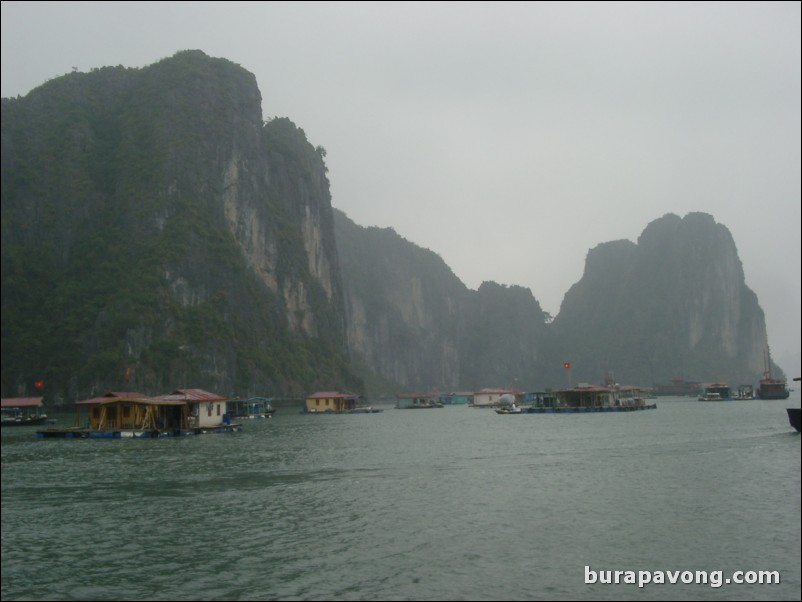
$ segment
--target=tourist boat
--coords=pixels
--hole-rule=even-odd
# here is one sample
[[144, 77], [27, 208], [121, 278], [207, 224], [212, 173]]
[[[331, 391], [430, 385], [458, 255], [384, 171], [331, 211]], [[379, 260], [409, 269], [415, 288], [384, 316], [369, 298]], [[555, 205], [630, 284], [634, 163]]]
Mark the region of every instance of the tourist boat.
[[3, 427], [10, 426], [17, 426], [40, 425], [48, 423], [48, 419], [43, 401], [43, 397], [34, 397], [30, 398], [3, 398], [1, 403], [2, 405], [2, 419], [1, 423]]
[[766, 346], [764, 358], [765, 370], [757, 388], [757, 394], [758, 398], [763, 400], [786, 399], [789, 397], [790, 393], [786, 385], [785, 379], [774, 379], [771, 370], [771, 359], [769, 353], [768, 346]]
[[783, 399], [787, 399], [790, 394], [784, 379], [777, 379], [773, 378], [770, 369], [764, 372], [764, 377], [760, 381], [757, 390], [757, 395], [761, 400]]

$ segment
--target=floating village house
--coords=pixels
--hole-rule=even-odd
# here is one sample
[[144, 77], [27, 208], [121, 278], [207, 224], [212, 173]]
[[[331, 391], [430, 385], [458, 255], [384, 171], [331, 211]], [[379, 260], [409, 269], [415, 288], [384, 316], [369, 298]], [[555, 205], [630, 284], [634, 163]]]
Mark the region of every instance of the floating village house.
[[180, 402], [186, 405], [187, 411], [187, 427], [192, 428], [207, 428], [230, 423], [230, 416], [227, 411], [227, 398], [201, 389], [178, 389], [172, 393], [160, 396], [156, 399], [173, 402]]
[[[141, 433], [156, 431], [179, 431], [187, 428], [187, 419], [186, 404], [182, 402], [157, 399], [135, 392], [108, 392], [102, 396], [76, 402], [76, 428], [82, 423], [88, 423], [89, 431], [110, 433], [119, 432]], [[84, 410], [88, 415], [88, 420], [82, 420]]]
[[502, 398], [502, 396], [512, 396], [516, 403], [520, 403], [523, 392], [511, 389], [495, 388], [484, 388], [474, 393], [472, 407], [484, 407], [489, 408], [496, 407], [503, 404], [508, 397]]
[[556, 392], [561, 408], [608, 410], [649, 409], [655, 409], [656, 405], [647, 406], [641, 396], [643, 389], [633, 386], [626, 386], [622, 387], [616, 386], [592, 385], [582, 383], [572, 389], [560, 390]]
[[728, 401], [733, 400], [732, 391], [727, 383], [707, 383], [702, 386], [702, 391], [698, 398], [699, 401]]
[[2, 408], [2, 426], [8, 426], [39, 424], [46, 422], [47, 418], [45, 407], [43, 403], [43, 397], [31, 397], [27, 398], [3, 398], [1, 402]]
[[452, 392], [439, 395], [439, 401], [445, 405], [467, 405], [473, 403], [474, 393], [472, 392]]
[[202, 434], [212, 432], [236, 432], [242, 430], [239, 425], [231, 424], [226, 409], [224, 397], [198, 389], [188, 389], [153, 398], [137, 392], [111, 392], [99, 397], [76, 402], [75, 426], [67, 429], [47, 429], [36, 432], [38, 438], [138, 438]]
[[227, 400], [227, 413], [234, 419], [240, 419], [269, 418], [277, 411], [272, 406], [269, 398], [258, 396], [245, 399], [231, 399]]
[[443, 403], [435, 400], [435, 394], [411, 393], [401, 393], [397, 395], [396, 408], [401, 409], [413, 409], [436, 408], [443, 408]]
[[571, 389], [561, 390], [557, 391], [561, 406], [573, 408], [594, 408], [611, 407], [615, 406], [615, 392], [613, 388], [607, 386], [583, 384], [580, 384]]
[[305, 401], [305, 411], [308, 413], [341, 413], [350, 412], [357, 407], [358, 397], [353, 394], [343, 393], [332, 391], [317, 392], [307, 397]]

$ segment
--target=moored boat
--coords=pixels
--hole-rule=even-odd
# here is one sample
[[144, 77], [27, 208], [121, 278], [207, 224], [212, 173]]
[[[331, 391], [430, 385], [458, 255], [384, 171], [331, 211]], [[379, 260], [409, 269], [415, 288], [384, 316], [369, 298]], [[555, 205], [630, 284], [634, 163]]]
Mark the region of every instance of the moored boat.
[[801, 424], [802, 418], [802, 408], [787, 408], [788, 419], [790, 423], [798, 432], [802, 432], [802, 428]]
[[791, 395], [786, 385], [786, 381], [783, 379], [778, 379], [772, 378], [771, 372], [767, 371], [761, 380], [757, 389], [757, 395], [761, 400], [786, 399]]
[[[787, 408], [787, 413], [789, 422], [798, 432], [802, 432], [801, 428], [802, 412], [802, 408]], [[794, 377], [794, 382], [799, 382], [801, 377]]]
[[774, 378], [771, 369], [771, 359], [767, 344], [764, 358], [765, 364], [765, 370], [757, 388], [757, 394], [758, 398], [764, 400], [783, 399], [787, 399], [790, 395], [785, 379]]

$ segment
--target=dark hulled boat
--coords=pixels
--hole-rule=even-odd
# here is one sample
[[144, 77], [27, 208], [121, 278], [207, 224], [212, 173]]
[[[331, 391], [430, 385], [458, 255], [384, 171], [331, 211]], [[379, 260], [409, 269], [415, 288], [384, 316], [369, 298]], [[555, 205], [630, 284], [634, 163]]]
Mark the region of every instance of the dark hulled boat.
[[802, 427], [801, 423], [802, 417], [802, 408], [787, 408], [788, 419], [790, 423], [798, 432], [802, 432]]
[[771, 360], [767, 345], [765, 356], [765, 364], [766, 368], [760, 381], [756, 391], [758, 398], [763, 400], [786, 399], [789, 397], [790, 393], [786, 385], [786, 380], [773, 378], [771, 370]]
[[[800, 421], [802, 420], [802, 408], [787, 408], [788, 419], [790, 423], [798, 432], [802, 432], [801, 427]], [[795, 377], [793, 380], [796, 382], [800, 381], [800, 377]]]
[[789, 397], [790, 393], [786, 385], [786, 381], [782, 379], [778, 379], [772, 378], [771, 372], [767, 371], [761, 380], [757, 389], [757, 394], [759, 398], [764, 400], [781, 399], [786, 399]]

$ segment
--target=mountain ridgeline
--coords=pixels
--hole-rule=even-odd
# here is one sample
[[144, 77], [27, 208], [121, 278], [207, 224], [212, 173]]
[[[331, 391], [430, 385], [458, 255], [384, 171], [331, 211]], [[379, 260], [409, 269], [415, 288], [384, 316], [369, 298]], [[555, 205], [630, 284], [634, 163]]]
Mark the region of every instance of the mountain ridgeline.
[[[754, 293], [745, 285], [742, 266], [730, 232], [707, 214], [693, 213], [682, 218], [669, 214], [648, 224], [637, 243], [625, 240], [604, 243], [589, 251], [583, 276], [566, 294], [558, 315], [551, 324], [529, 289], [486, 282], [476, 291], [467, 290], [436, 254], [417, 248], [389, 229], [361, 228], [335, 210], [335, 226], [346, 297], [349, 350], [375, 370], [419, 388], [431, 383], [447, 389], [503, 386], [528, 390], [566, 386], [565, 361], [571, 362], [571, 382], [601, 383], [611, 371], [620, 382], [644, 385], [669, 382], [676, 376], [700, 382], [723, 379], [733, 383], [756, 382], [765, 367], [766, 333], [764, 316]], [[399, 372], [418, 364], [416, 373]]]
[[143, 69], [110, 67], [58, 77], [18, 99], [2, 99], [2, 396], [32, 395], [34, 381], [45, 381], [43, 392], [51, 401], [71, 401], [113, 389], [158, 394], [185, 387], [200, 387], [231, 395], [301, 396], [317, 388], [376, 394], [411, 389], [471, 390], [492, 385], [532, 389], [565, 385], [564, 360], [572, 361], [575, 381], [598, 382], [611, 369], [622, 383], [653, 384], [680, 374], [690, 380], [755, 381], [764, 368], [765, 322], [756, 297], [746, 286], [734, 242], [726, 228], [705, 214], [667, 215], [649, 224], [638, 241], [607, 242], [589, 252], [583, 277], [566, 295], [559, 314], [551, 324], [529, 289], [486, 282], [477, 291], [469, 290], [435, 253], [415, 246], [390, 229], [362, 228], [332, 208], [323, 149], [311, 146], [303, 131], [286, 118], [262, 121], [260, 93], [253, 75], [233, 63], [188, 50]]

